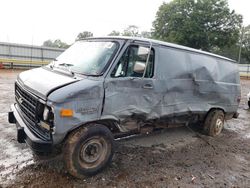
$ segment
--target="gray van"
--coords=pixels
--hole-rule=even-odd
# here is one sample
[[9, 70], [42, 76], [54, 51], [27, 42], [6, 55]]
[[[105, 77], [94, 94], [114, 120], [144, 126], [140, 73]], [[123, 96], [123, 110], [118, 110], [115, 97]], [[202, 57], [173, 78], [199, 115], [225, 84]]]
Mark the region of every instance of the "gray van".
[[47, 66], [26, 71], [19, 74], [15, 84], [15, 96], [16, 102], [11, 107], [9, 114], [9, 122], [17, 124], [17, 141], [22, 143], [26, 142], [37, 155], [50, 152], [57, 147], [61, 147], [68, 172], [74, 176], [79, 177], [86, 175], [93, 175], [100, 171], [111, 161], [114, 151], [114, 139], [151, 131], [171, 125], [186, 125], [190, 123], [199, 123], [207, 135], [216, 136], [223, 130], [224, 121], [238, 116], [237, 110], [240, 100], [240, 82], [238, 68], [234, 61], [224, 57], [182, 46], [149, 39], [122, 37], [105, 37], [101, 38], [94, 38], [78, 41]]

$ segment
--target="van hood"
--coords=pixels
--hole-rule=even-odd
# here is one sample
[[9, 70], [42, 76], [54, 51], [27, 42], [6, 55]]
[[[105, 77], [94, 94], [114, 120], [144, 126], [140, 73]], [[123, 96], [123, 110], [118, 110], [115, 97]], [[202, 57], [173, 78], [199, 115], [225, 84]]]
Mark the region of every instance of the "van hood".
[[50, 93], [52, 91], [56, 89], [74, 82], [79, 81], [79, 79], [74, 78], [67, 75], [63, 73], [60, 73], [56, 71], [49, 70], [48, 68], [42, 67], [40, 68], [33, 69], [31, 70], [25, 71], [19, 74], [17, 79], [20, 84], [25, 88], [30, 91], [34, 94], [45, 100]]

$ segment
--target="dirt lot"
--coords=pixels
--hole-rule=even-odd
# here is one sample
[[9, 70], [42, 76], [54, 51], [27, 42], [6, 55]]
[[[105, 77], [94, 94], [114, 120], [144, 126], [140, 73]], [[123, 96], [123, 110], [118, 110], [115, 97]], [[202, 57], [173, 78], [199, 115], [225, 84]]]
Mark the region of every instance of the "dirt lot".
[[7, 114], [10, 104], [14, 102], [14, 98], [13, 83], [19, 71], [7, 71], [0, 70], [0, 179], [0, 187], [109, 187], [250, 187], [250, 111], [246, 110], [246, 94], [250, 89], [250, 80], [241, 80], [242, 86], [242, 100], [239, 111], [240, 115], [238, 119], [228, 121], [223, 132], [220, 136], [215, 138], [200, 135], [185, 127], [168, 129], [151, 135], [143, 136], [120, 141], [116, 141], [116, 152], [111, 165], [101, 173], [93, 177], [87, 177], [81, 180], [73, 178], [66, 172], [60, 155], [50, 159], [41, 161], [34, 158], [29, 148], [24, 144], [18, 144], [16, 140], [16, 127], [7, 122]]

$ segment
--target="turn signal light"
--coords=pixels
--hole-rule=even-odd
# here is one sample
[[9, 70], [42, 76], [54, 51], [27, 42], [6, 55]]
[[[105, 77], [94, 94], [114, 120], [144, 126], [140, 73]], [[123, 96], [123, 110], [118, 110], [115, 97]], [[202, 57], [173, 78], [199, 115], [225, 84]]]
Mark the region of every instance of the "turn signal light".
[[71, 109], [61, 109], [60, 114], [61, 117], [72, 117], [73, 115], [73, 110]]

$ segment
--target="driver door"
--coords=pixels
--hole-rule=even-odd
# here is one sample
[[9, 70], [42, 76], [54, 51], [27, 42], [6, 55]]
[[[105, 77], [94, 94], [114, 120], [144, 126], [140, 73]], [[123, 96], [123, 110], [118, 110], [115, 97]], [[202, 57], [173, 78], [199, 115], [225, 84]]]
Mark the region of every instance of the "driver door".
[[132, 118], [138, 119], [139, 118], [148, 119], [152, 115], [151, 112], [155, 102], [155, 93], [154, 88], [155, 78], [154, 80], [155, 53], [153, 47], [150, 52], [150, 48], [146, 46], [134, 45], [129, 45], [115, 66], [111, 69], [111, 73], [106, 79], [104, 84], [105, 86], [105, 99], [103, 111], [103, 115], [107, 115], [114, 116], [121, 121]]

